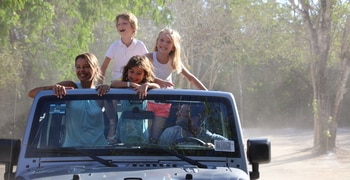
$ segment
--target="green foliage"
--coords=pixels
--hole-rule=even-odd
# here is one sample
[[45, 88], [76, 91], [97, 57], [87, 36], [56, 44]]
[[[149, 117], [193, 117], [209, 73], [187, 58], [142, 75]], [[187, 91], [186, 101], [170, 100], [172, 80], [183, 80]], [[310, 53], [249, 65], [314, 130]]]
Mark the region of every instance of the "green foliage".
[[2, 0], [0, 4], [0, 43], [3, 45], [8, 45], [9, 43], [9, 39], [11, 28], [13, 28], [14, 25], [16, 25], [20, 17], [17, 13], [17, 11], [22, 10], [24, 7], [24, 1], [22, 0]]
[[[100, 22], [107, 21], [114, 21], [115, 15], [123, 11], [129, 10], [137, 15], [145, 14], [148, 12], [156, 12], [165, 2], [160, 0], [138, 1], [129, 1], [125, 0], [117, 3], [113, 0], [104, 1], [86, 0], [71, 1], [69, 0], [62, 1], [28, 0], [20, 1], [6, 1], [1, 4], [0, 14], [1, 32], [6, 32], [1, 34], [1, 40], [6, 46], [20, 51], [23, 57], [27, 58], [23, 65], [38, 76], [33, 78], [38, 79], [42, 79], [46, 78], [54, 81], [66, 79], [71, 79], [75, 78], [72, 67], [75, 56], [83, 52], [89, 51], [90, 46], [96, 38], [102, 37], [95, 37], [93, 31]], [[164, 20], [168, 14], [158, 13], [152, 13], [154, 18], [158, 21]], [[164, 11], [164, 13], [169, 13], [169, 11]]]
[[12, 86], [14, 84], [18, 83], [20, 80], [20, 76], [19, 76], [22, 69], [21, 62], [21, 60], [19, 59], [13, 59], [13, 56], [10, 55], [8, 51], [6, 51], [0, 53], [0, 75], [1, 73], [0, 80], [0, 89], [4, 89], [2, 88], [7, 87], [10, 85]]

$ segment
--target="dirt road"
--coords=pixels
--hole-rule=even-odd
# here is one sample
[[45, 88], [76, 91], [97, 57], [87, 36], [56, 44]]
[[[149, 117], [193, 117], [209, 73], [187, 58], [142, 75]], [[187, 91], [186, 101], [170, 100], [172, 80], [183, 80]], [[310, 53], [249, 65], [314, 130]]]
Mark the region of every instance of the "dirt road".
[[294, 180], [298, 179], [309, 180], [350, 180], [350, 129], [340, 128], [338, 129], [337, 138], [337, 149], [336, 153], [330, 153], [320, 156], [316, 156], [312, 154], [313, 136], [313, 131], [308, 129], [304, 130], [287, 128], [285, 129], [262, 130], [254, 129], [249, 129], [245, 130], [245, 137], [268, 137], [271, 141], [272, 160], [270, 164], [261, 165], [260, 170], [261, 180]]

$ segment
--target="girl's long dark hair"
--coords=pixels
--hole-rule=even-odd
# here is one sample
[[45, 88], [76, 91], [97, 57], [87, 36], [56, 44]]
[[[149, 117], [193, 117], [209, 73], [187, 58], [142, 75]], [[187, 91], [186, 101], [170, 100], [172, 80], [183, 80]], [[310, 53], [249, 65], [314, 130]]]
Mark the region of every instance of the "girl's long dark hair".
[[122, 77], [122, 81], [129, 81], [128, 76], [128, 70], [134, 67], [139, 67], [143, 69], [145, 74], [144, 79], [142, 79], [141, 83], [152, 82], [154, 82], [155, 74], [154, 76], [153, 66], [150, 60], [145, 56], [144, 56], [137, 55], [130, 58], [126, 66], [124, 66], [123, 71]]

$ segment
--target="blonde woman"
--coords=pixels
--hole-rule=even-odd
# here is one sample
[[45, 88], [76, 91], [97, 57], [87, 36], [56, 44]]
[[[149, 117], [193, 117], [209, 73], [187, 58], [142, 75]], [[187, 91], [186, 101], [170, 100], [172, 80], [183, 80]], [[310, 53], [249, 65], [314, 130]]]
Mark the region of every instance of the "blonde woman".
[[[156, 81], [162, 88], [169, 87], [173, 87], [172, 78], [172, 72], [180, 73], [185, 76], [187, 80], [199, 89], [204, 90], [208, 89], [201, 83], [199, 79], [194, 76], [190, 71], [185, 68], [181, 60], [181, 37], [178, 32], [172, 29], [165, 28], [160, 31], [156, 40], [156, 43], [154, 48], [154, 52], [147, 53], [146, 55], [151, 61], [153, 63], [155, 75], [157, 77]], [[150, 129], [150, 142], [157, 143], [159, 137], [165, 127], [166, 119], [169, 115], [171, 104], [161, 104], [153, 102], [148, 102], [147, 109], [155, 113], [155, 118], [152, 123]]]

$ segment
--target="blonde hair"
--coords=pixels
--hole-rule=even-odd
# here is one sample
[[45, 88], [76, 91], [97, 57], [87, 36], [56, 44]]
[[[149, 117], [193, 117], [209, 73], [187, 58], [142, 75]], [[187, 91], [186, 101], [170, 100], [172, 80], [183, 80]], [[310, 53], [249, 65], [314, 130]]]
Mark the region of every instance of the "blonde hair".
[[87, 53], [79, 54], [75, 59], [75, 64], [79, 58], [87, 60], [93, 72], [93, 80], [95, 84], [98, 80], [102, 80], [103, 78], [99, 64], [98, 60], [94, 54], [86, 52]]
[[116, 26], [118, 25], [118, 21], [120, 17], [121, 18], [128, 21], [131, 25], [131, 26], [134, 30], [134, 36], [135, 36], [138, 29], [138, 22], [137, 18], [133, 13], [129, 12], [123, 12], [125, 13], [118, 14], [115, 19]]
[[172, 50], [169, 54], [170, 59], [171, 57], [172, 63], [172, 67], [177, 71], [175, 72], [179, 73], [182, 71], [181, 52], [181, 37], [179, 33], [175, 30], [169, 28], [165, 28], [161, 30], [158, 35], [154, 49], [154, 51], [158, 51], [157, 45], [161, 34], [165, 34], [170, 37], [174, 46], [174, 50]]

